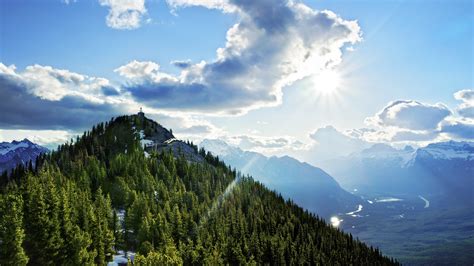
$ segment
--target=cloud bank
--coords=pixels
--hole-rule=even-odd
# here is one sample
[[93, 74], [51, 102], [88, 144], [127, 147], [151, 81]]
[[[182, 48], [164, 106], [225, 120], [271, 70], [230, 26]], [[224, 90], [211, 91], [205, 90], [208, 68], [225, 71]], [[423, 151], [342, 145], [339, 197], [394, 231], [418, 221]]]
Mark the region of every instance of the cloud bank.
[[336, 66], [341, 62], [345, 45], [355, 44], [361, 40], [361, 32], [357, 22], [345, 20], [330, 11], [315, 11], [303, 4], [290, 1], [194, 1], [174, 0], [167, 3], [173, 8], [192, 6], [198, 6], [236, 13], [241, 19], [228, 30], [224, 47], [217, 49], [216, 58], [209, 62], [204, 61], [196, 63], [186, 62], [174, 63], [182, 69], [180, 74], [175, 76], [161, 72], [157, 63], [133, 61], [116, 69], [118, 73], [129, 80], [123, 89], [130, 92], [136, 101], [144, 102], [152, 108], [176, 109], [202, 113], [209, 112], [225, 114], [240, 114], [252, 109], [280, 104], [282, 97], [282, 89], [296, 81]]
[[439, 103], [433, 105], [411, 100], [402, 100], [390, 102], [386, 107], [372, 117], [367, 118], [365, 122], [370, 126], [374, 126], [377, 130], [361, 135], [365, 139], [371, 141], [398, 142], [409, 141], [413, 142], [443, 140], [447, 139], [474, 140], [474, 91], [470, 90], [462, 90], [453, 94], [454, 98], [463, 102], [457, 108], [458, 117], [446, 105]]
[[0, 109], [1, 116], [0, 127], [4, 129], [26, 128], [31, 129], [66, 129], [71, 130], [87, 128], [94, 123], [107, 120], [111, 117], [124, 112], [123, 99], [107, 95], [107, 91], [114, 90], [107, 79], [86, 76], [65, 70], [57, 69], [47, 66], [35, 65], [29, 66], [22, 72], [17, 72], [15, 66], [6, 66], [0, 62], [0, 98], [2, 102]]

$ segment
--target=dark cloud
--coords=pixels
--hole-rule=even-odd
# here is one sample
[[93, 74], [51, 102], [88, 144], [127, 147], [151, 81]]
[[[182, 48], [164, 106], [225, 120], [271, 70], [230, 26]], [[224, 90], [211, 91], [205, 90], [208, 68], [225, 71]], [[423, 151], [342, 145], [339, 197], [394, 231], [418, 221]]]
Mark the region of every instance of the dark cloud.
[[172, 61], [171, 64], [179, 68], [184, 69], [190, 67], [192, 64], [191, 60], [183, 60], [185, 61], [178, 60], [174, 60], [176, 61]]
[[174, 109], [184, 109], [193, 111], [234, 114], [242, 113], [259, 107], [276, 105], [281, 102], [282, 88], [298, 80], [318, 73], [341, 62], [343, 47], [347, 44], [353, 44], [360, 41], [360, 29], [356, 21], [346, 21], [329, 11], [316, 11], [301, 3], [283, 0], [264, 0], [260, 1], [248, 0], [223, 1], [219, 4], [205, 1], [168, 0], [168, 4], [174, 8], [182, 6], [201, 6], [220, 9], [226, 12], [234, 12], [240, 16], [240, 20], [228, 30], [224, 47], [217, 50], [216, 60], [192, 64], [188, 61], [171, 62], [182, 69], [180, 75], [174, 76], [159, 71], [159, 65], [153, 62], [141, 62], [133, 61], [115, 70], [130, 81], [123, 87], [138, 101], [145, 101], [150, 107]]
[[108, 86], [104, 86], [102, 87], [101, 88], [101, 92], [106, 96], [116, 96], [120, 95], [120, 93], [116, 88]]
[[240, 108], [243, 104], [250, 105], [255, 102], [254, 99], [258, 99], [262, 100], [268, 97], [267, 101], [275, 100], [275, 96], [269, 95], [260, 95], [261, 93], [226, 86], [218, 88], [209, 87], [205, 85], [197, 83], [186, 84], [178, 83], [152, 83], [150, 82], [127, 87], [127, 89], [133, 96], [135, 100], [157, 108], [163, 108], [179, 110], [193, 110], [197, 109], [204, 110], [226, 109], [226, 113], [231, 114], [237, 114], [241, 112]]
[[32, 94], [27, 90], [27, 85], [4, 74], [0, 74], [0, 98], [2, 102], [0, 105], [0, 127], [4, 129], [20, 129], [24, 128], [33, 129], [55, 129], [80, 130], [88, 128], [95, 123], [108, 120], [113, 116], [121, 113], [120, 109], [116, 106], [108, 104], [102, 104], [94, 103], [81, 96], [68, 95], [57, 101], [46, 100]]

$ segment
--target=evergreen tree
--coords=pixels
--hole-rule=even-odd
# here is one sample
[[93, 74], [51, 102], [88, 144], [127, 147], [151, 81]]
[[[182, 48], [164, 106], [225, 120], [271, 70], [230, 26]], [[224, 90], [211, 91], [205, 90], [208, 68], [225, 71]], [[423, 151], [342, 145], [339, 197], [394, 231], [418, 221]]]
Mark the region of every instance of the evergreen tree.
[[22, 245], [25, 237], [25, 233], [23, 227], [23, 215], [22, 211], [23, 205], [23, 201], [21, 195], [9, 194], [4, 196], [0, 195], [0, 265], [26, 265], [29, 260], [24, 250]]

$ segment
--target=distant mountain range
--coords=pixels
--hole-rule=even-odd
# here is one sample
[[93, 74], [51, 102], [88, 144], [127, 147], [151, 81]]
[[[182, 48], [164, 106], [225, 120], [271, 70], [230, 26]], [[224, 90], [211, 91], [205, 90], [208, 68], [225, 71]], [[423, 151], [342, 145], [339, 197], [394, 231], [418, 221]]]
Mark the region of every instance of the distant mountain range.
[[323, 217], [328, 218], [332, 215], [348, 212], [356, 209], [360, 199], [340, 187], [336, 180], [327, 173], [321, 169], [299, 161], [289, 156], [277, 157], [267, 157], [261, 154], [254, 152], [244, 151], [239, 148], [232, 146], [221, 140], [213, 140], [205, 139], [199, 146], [203, 147], [243, 173], [252, 175], [255, 179], [261, 182], [271, 189], [273, 189], [282, 194], [285, 198], [290, 198], [298, 204]]
[[322, 166], [338, 180], [342, 186], [350, 190], [355, 189], [364, 193], [389, 193], [401, 195], [417, 195], [421, 194], [439, 196], [450, 198], [456, 198], [462, 201], [468, 200], [472, 201], [472, 192], [474, 177], [474, 143], [450, 141], [430, 144], [425, 147], [415, 149], [409, 146], [404, 149], [396, 149], [386, 144], [376, 144], [371, 147], [344, 157], [322, 163]]
[[27, 164], [30, 160], [34, 163], [37, 156], [43, 153], [48, 152], [48, 149], [36, 144], [32, 142], [27, 139], [20, 140], [22, 141], [3, 142], [0, 143], [0, 173], [5, 171], [9, 171], [19, 164]]

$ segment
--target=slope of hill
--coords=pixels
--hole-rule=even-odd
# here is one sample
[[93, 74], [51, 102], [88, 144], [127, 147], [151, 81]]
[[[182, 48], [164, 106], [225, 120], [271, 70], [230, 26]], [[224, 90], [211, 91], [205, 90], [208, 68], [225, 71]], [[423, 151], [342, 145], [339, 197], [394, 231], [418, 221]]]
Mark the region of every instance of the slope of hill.
[[36, 157], [43, 153], [49, 152], [47, 151], [49, 150], [41, 146], [33, 143], [27, 139], [20, 141], [12, 141], [11, 143], [5, 142], [0, 142], [0, 173], [13, 169], [16, 165], [21, 164], [25, 166], [30, 161], [35, 162]]
[[193, 145], [184, 143], [202, 162], [188, 159], [181, 148], [164, 149], [169, 143], [162, 140], [156, 141], [155, 149], [143, 150], [143, 139], [159, 137], [158, 124], [150, 120], [144, 120], [137, 116], [123, 116], [98, 125], [72, 143], [66, 143], [50, 154], [40, 156], [35, 170], [16, 171], [9, 184], [1, 188], [0, 201], [0, 264], [5, 265], [44, 265], [55, 264], [62, 265], [103, 264], [112, 259], [114, 253], [123, 250], [132, 257], [136, 265], [177, 265], [266, 264], [394, 264], [393, 260], [383, 257], [378, 250], [369, 247], [326, 223], [249, 178], [242, 178], [218, 159]]
[[280, 157], [267, 157], [259, 153], [244, 151], [239, 148], [231, 146], [221, 140], [213, 140], [205, 139], [200, 145], [229, 164], [245, 174], [249, 174], [269, 188], [277, 191], [287, 198], [291, 198], [297, 204], [322, 217], [328, 219], [333, 215], [341, 213], [345, 213], [356, 209], [361, 200], [357, 197], [342, 189], [336, 181], [328, 174], [321, 169], [299, 161], [288, 156]]

